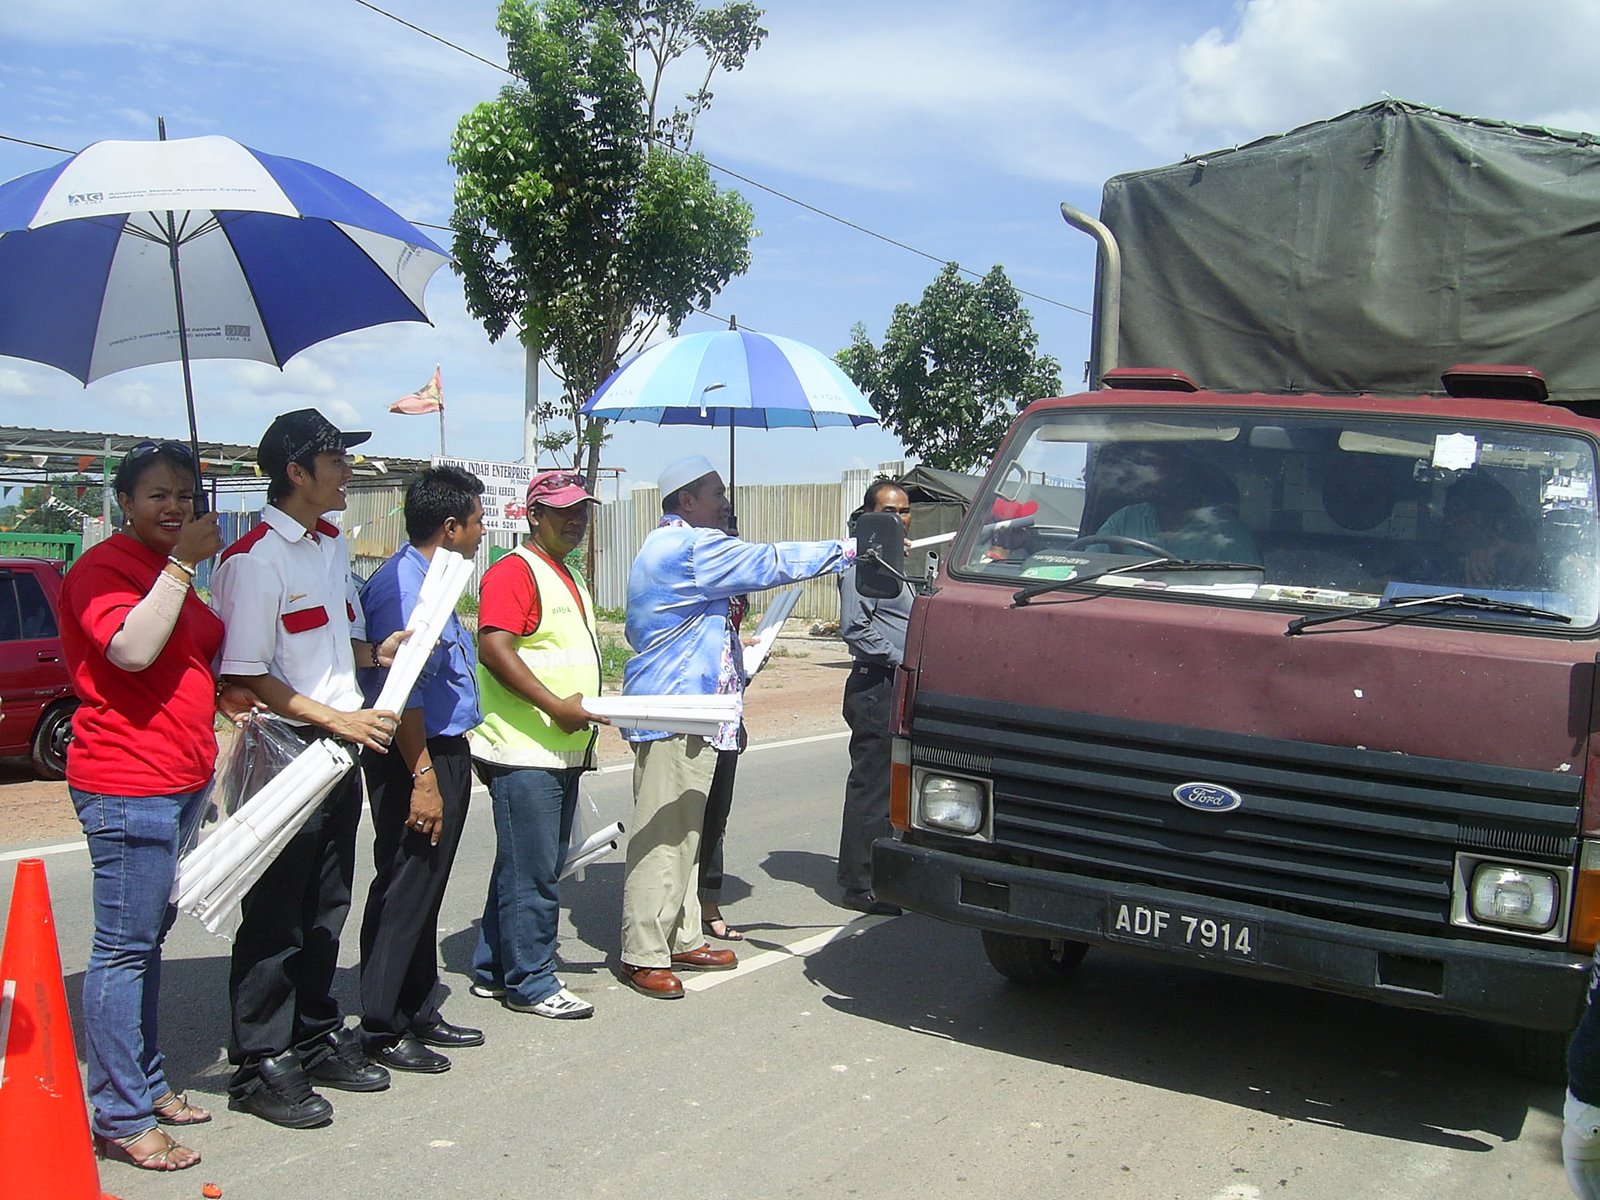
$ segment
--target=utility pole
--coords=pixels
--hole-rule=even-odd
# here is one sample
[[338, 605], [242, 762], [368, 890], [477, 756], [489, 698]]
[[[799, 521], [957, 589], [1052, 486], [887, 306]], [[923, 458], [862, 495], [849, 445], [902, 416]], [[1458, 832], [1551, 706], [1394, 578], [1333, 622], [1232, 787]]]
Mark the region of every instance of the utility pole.
[[523, 450], [523, 460], [531, 467], [537, 466], [538, 449], [539, 367], [543, 349], [525, 343], [525, 398]]

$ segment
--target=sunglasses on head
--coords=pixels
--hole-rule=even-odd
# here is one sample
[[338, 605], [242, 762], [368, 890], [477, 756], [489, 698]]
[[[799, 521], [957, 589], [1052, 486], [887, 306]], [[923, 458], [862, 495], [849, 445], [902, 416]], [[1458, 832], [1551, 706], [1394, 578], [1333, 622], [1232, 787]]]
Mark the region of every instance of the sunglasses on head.
[[160, 452], [180, 457], [193, 463], [193, 455], [189, 445], [169, 440], [164, 441], [146, 440], [137, 444], [128, 450], [124, 457], [129, 460], [134, 460]]

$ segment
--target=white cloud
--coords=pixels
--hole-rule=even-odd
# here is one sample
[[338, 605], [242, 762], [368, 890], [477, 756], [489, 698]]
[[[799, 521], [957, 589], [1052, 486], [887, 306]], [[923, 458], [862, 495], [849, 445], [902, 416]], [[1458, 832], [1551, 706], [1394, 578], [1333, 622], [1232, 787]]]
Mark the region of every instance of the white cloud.
[[25, 399], [44, 396], [46, 390], [39, 385], [33, 372], [11, 367], [0, 367], [0, 397]]
[[1181, 50], [1176, 134], [1211, 135], [1223, 142], [1255, 137], [1326, 117], [1389, 95], [1470, 115], [1520, 122], [1596, 128], [1600, 107], [1573, 108], [1573, 100], [1593, 96], [1593, 47], [1600, 39], [1600, 3], [1578, 0], [1518, 5], [1513, 15], [1503, 0], [1247, 0], [1231, 27], [1210, 29]]

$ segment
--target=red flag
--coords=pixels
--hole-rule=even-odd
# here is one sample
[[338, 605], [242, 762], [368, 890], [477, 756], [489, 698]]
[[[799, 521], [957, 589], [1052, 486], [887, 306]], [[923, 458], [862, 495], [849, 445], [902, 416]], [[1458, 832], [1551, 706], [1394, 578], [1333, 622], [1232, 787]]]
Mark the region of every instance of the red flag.
[[432, 378], [419, 390], [400, 399], [389, 406], [388, 412], [410, 415], [423, 415], [443, 410], [441, 369], [437, 364]]

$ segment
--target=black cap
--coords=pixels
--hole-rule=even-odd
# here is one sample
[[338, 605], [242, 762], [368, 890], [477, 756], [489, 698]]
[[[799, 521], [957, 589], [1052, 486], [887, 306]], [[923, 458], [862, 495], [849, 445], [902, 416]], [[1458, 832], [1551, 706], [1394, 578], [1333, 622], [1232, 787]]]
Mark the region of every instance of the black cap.
[[316, 410], [308, 408], [280, 415], [270, 425], [259, 443], [257, 461], [263, 472], [270, 476], [285, 475], [288, 464], [327, 451], [344, 451], [369, 439], [371, 432], [342, 432]]

